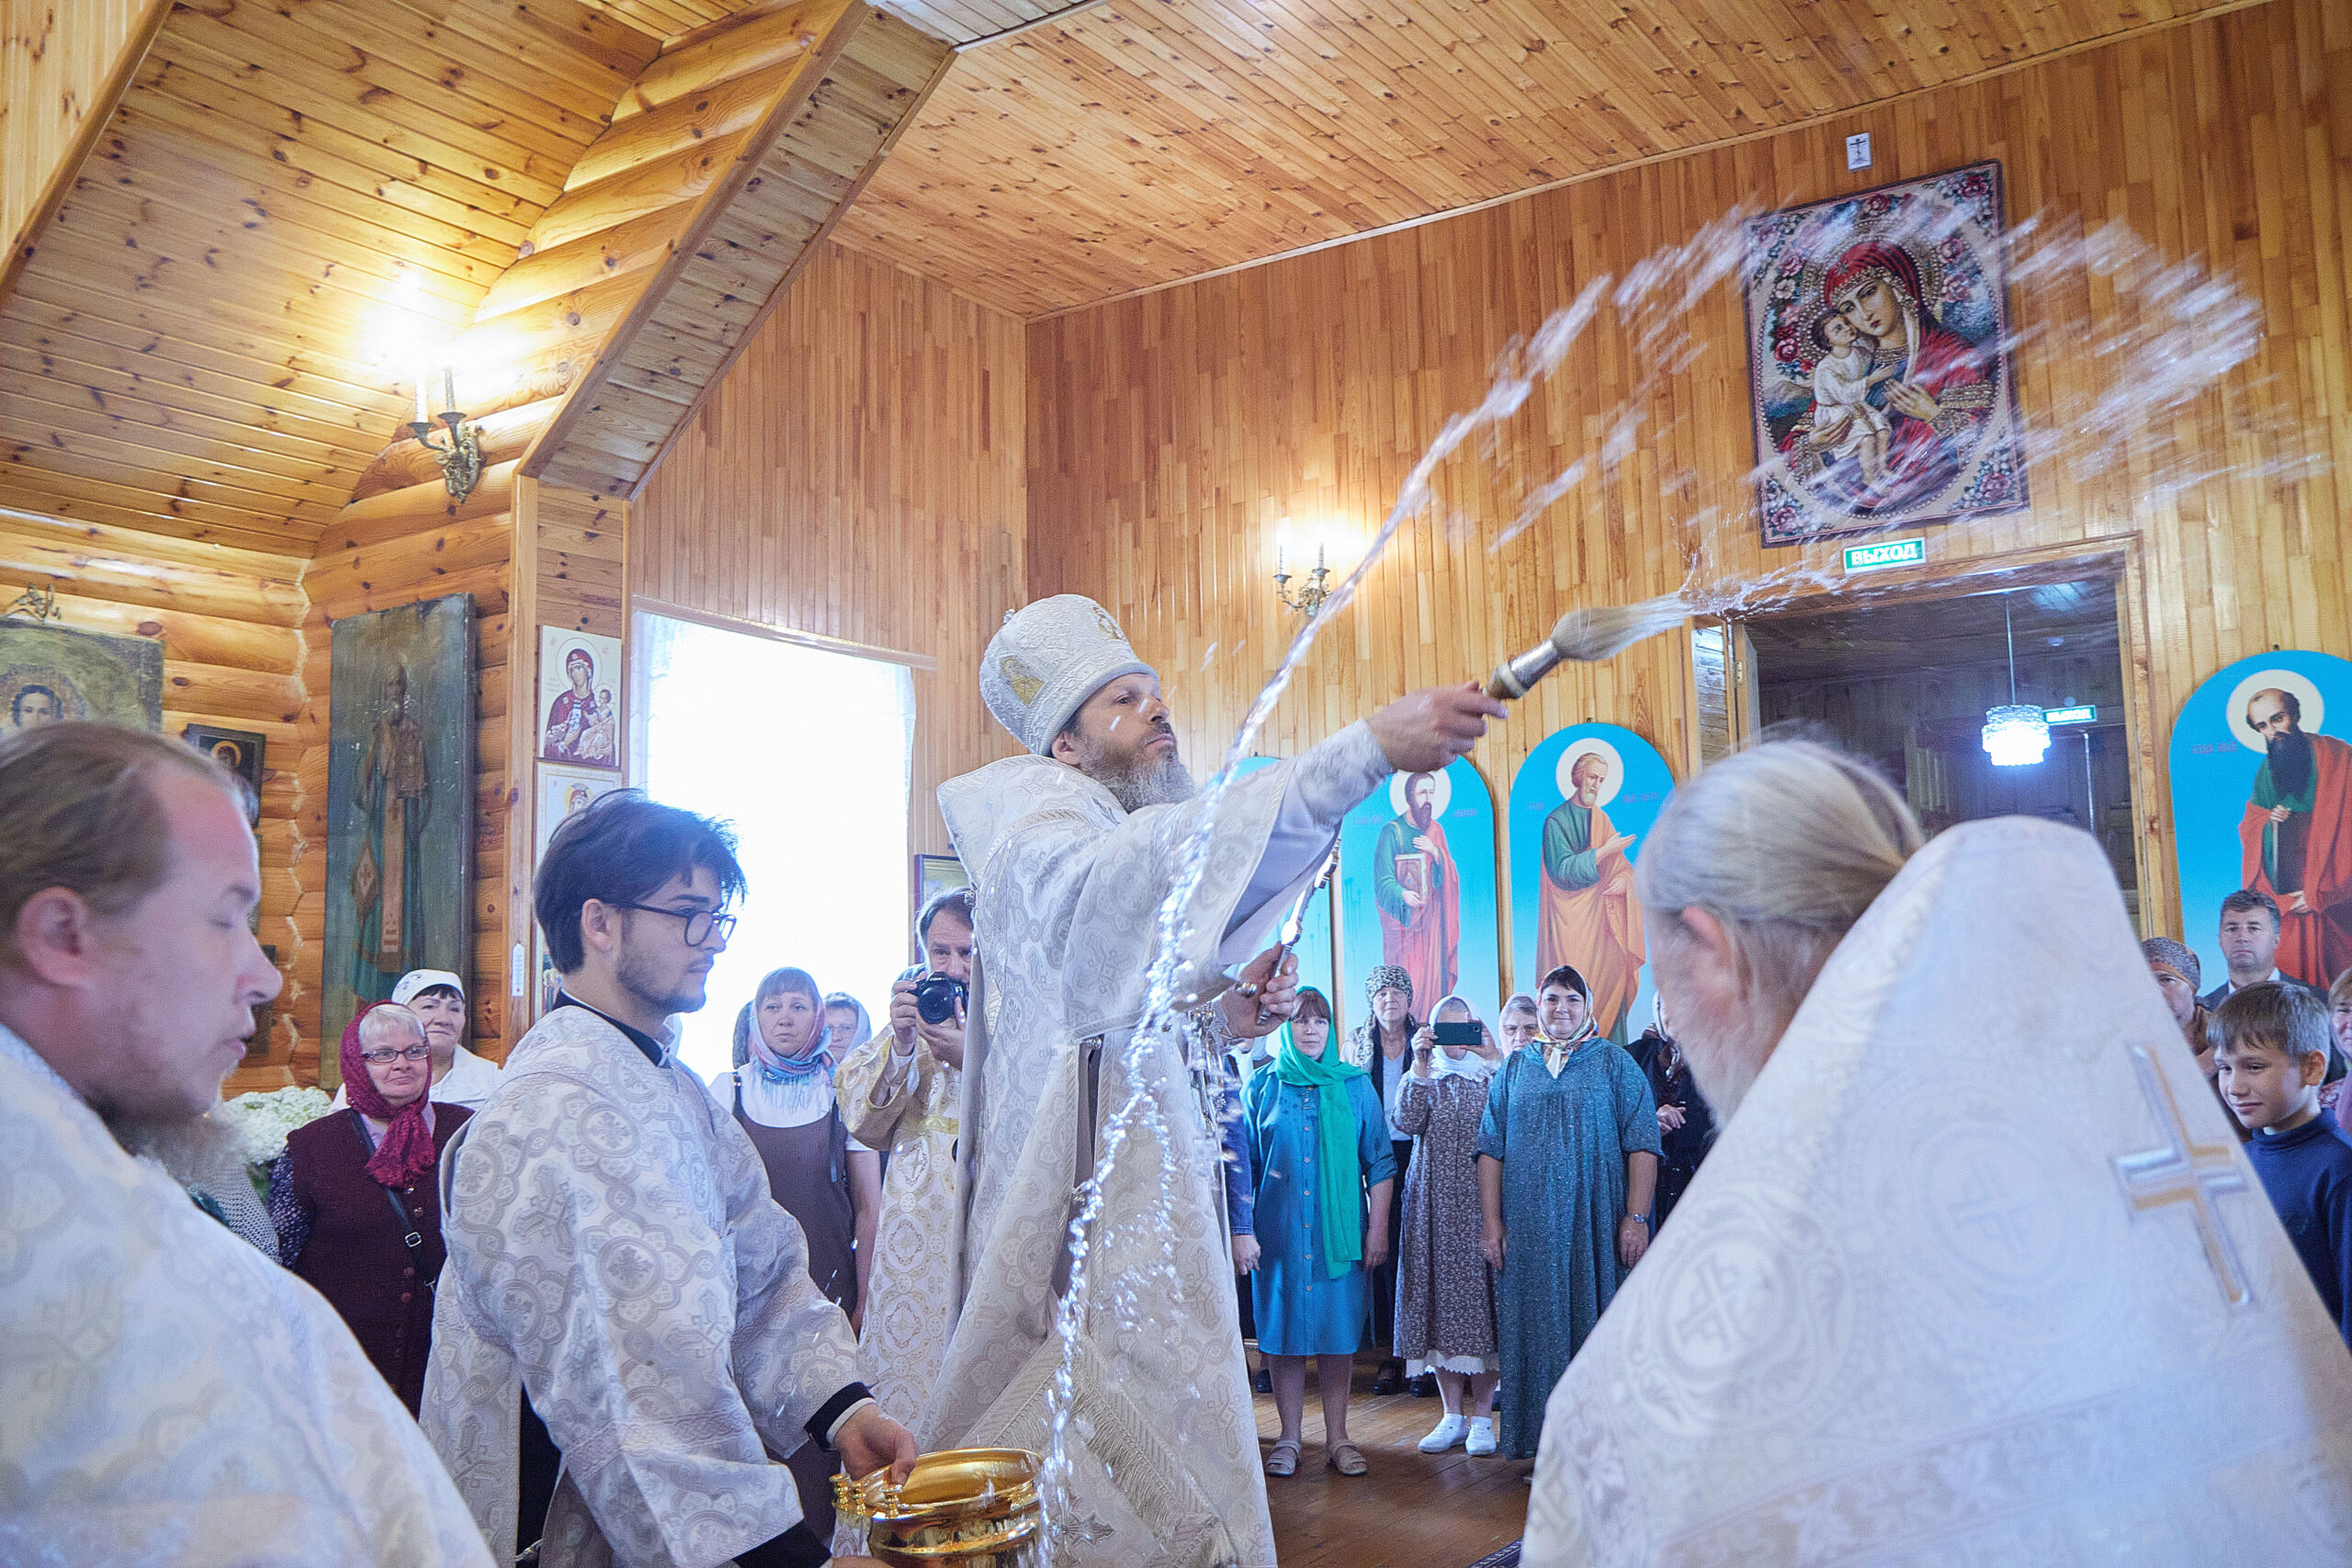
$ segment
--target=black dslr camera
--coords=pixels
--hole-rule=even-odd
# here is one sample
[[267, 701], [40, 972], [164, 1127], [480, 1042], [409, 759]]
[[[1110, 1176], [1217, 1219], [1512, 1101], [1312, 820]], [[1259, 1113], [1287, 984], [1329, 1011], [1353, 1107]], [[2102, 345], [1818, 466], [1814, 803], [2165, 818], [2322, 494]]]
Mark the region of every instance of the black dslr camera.
[[912, 992], [920, 1019], [935, 1025], [952, 1021], [968, 998], [968, 986], [965, 981], [947, 975], [929, 974], [916, 983]]

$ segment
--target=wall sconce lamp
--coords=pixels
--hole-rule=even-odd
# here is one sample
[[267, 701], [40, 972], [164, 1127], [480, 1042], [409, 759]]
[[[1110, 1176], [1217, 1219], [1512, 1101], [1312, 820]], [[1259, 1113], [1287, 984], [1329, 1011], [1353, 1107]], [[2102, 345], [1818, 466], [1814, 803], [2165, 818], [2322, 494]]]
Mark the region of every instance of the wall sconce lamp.
[[1294, 595], [1288, 588], [1293, 577], [1286, 571], [1283, 546], [1277, 544], [1277, 568], [1273, 577], [1278, 600], [1285, 608], [1311, 617], [1317, 614], [1330, 593], [1329, 579], [1331, 574], [1325, 563], [1324, 546], [1317, 544], [1316, 566], [1304, 586]]
[[416, 412], [408, 426], [417, 442], [436, 457], [447, 492], [455, 502], [463, 502], [481, 481], [482, 463], [478, 427], [466, 423], [466, 416], [456, 408], [453, 367], [443, 366], [444, 408], [438, 417], [447, 427], [447, 444], [443, 446], [433, 442], [434, 427], [427, 411], [430, 363], [419, 370], [416, 389]]

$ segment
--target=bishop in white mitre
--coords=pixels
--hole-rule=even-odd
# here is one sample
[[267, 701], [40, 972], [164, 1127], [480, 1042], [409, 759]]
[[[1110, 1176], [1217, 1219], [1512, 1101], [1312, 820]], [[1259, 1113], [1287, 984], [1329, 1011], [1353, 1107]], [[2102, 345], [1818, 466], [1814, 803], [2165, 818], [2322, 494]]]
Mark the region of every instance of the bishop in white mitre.
[[[1524, 1545], [1529, 1568], [1886, 1565], [2337, 1563], [2352, 1562], [2352, 1362], [2152, 983], [2105, 856], [2086, 835], [2026, 818], [1963, 824], [1918, 852], [1842, 938], [1734, 1111], [1704, 1168], [1550, 1397]], [[1656, 955], [1662, 911], [1650, 898], [1674, 849], [1670, 804], [1641, 865]], [[1700, 1009], [1660, 973], [1679, 1033]]]
[[[1217, 1134], [1204, 1111], [1197, 1072], [1234, 1034], [1272, 1026], [1227, 991], [1231, 975], [1250, 961], [1315, 877], [1347, 811], [1400, 767], [1430, 770], [1467, 750], [1498, 707], [1468, 686], [1418, 693], [1293, 759], [1198, 795], [1183, 773], [1157, 680], [1105, 611], [1085, 597], [1063, 594], [1011, 615], [982, 659], [982, 697], [1028, 752], [943, 784], [940, 807], [977, 890], [978, 964], [964, 1077], [964, 1303], [921, 1435], [927, 1446], [1006, 1444], [1047, 1449], [1050, 1391], [1063, 1355], [1055, 1322], [1077, 1269], [1091, 1281], [1076, 1331], [1067, 1488], [1055, 1526], [1088, 1564], [1272, 1564], [1274, 1558], [1218, 1197]], [[1075, 1190], [1093, 1178], [1101, 1186], [1082, 1258], [1068, 1246]]]

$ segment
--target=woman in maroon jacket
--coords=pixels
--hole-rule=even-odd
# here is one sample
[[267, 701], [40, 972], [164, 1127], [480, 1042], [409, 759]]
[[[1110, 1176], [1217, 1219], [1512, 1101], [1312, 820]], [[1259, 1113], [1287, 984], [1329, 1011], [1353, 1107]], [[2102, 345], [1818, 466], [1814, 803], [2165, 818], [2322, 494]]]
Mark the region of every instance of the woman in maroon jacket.
[[419, 1408], [429, 1354], [435, 1286], [445, 1258], [435, 1176], [440, 1152], [470, 1113], [466, 1108], [427, 1100], [432, 1067], [422, 1025], [407, 1009], [382, 1003], [364, 1010], [345, 1032], [340, 1057], [349, 1105], [293, 1132], [272, 1171], [270, 1205], [282, 1263], [317, 1289], [340, 1314], [370, 1359], [413, 1415]]

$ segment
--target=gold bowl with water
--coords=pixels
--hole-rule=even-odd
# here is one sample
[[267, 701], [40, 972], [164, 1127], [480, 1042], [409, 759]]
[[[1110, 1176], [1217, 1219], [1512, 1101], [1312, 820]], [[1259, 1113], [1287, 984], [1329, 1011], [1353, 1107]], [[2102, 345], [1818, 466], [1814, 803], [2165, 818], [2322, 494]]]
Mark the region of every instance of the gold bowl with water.
[[1037, 1484], [1042, 1463], [1037, 1454], [1020, 1449], [960, 1449], [922, 1455], [903, 1486], [891, 1487], [887, 1468], [857, 1480], [841, 1474], [833, 1480], [836, 1510], [844, 1521], [866, 1533], [866, 1553], [896, 1568], [1029, 1568], [1037, 1562], [1036, 1539], [1043, 1519]]

